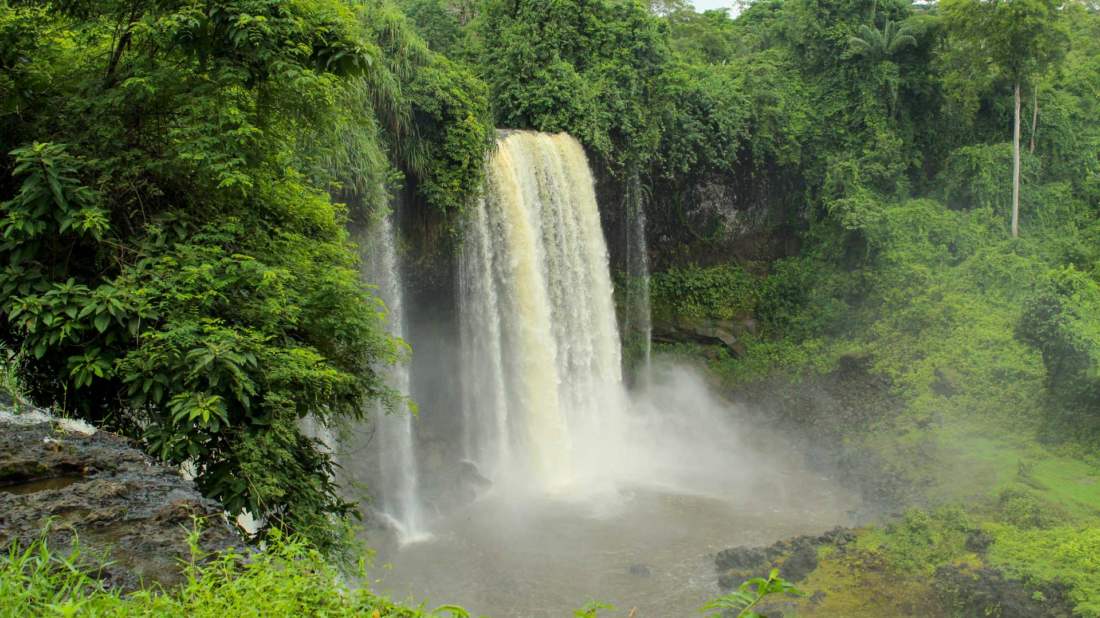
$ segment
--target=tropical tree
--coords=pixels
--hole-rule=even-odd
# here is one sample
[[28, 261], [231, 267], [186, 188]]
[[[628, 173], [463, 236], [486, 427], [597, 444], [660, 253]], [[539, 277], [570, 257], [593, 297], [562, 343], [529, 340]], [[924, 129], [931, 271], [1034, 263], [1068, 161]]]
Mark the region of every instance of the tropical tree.
[[974, 64], [997, 71], [1003, 79], [1012, 84], [1014, 98], [1012, 204], [1011, 231], [1013, 237], [1018, 236], [1021, 158], [1020, 150], [1021, 132], [1021, 95], [1023, 84], [1032, 82], [1036, 76], [1065, 53], [1068, 40], [1060, 20], [1059, 5], [1055, 0], [944, 0], [941, 5], [946, 25], [955, 37], [962, 39], [973, 56]]
[[911, 32], [910, 26], [904, 23], [899, 24], [887, 18], [881, 30], [870, 24], [862, 24], [858, 31], [858, 36], [854, 35], [848, 38], [848, 49], [844, 54], [850, 58], [861, 58], [870, 62], [873, 67], [880, 70], [878, 76], [885, 91], [888, 113], [892, 117], [896, 111], [897, 105], [899, 70], [893, 59], [902, 49], [916, 45], [916, 39]]
[[858, 35], [849, 37], [849, 56], [856, 57], [866, 57], [874, 61], [879, 61], [890, 58], [906, 47], [917, 44], [908, 24], [898, 24], [887, 18], [882, 29], [878, 30], [871, 25], [865, 24], [860, 26]]

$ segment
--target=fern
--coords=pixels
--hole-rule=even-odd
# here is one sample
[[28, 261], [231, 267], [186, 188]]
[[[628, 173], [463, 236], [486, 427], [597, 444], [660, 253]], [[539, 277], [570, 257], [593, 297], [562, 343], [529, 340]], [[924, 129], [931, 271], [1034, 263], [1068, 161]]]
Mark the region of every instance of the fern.
[[758, 577], [747, 580], [740, 585], [737, 590], [709, 602], [700, 608], [700, 612], [709, 612], [713, 610], [719, 610], [715, 613], [708, 613], [706, 618], [721, 618], [731, 612], [736, 612], [736, 618], [761, 618], [760, 614], [753, 611], [758, 604], [768, 597], [777, 594], [787, 594], [800, 596], [804, 594], [796, 588], [792, 583], [780, 578], [778, 569], [772, 569], [767, 578]]

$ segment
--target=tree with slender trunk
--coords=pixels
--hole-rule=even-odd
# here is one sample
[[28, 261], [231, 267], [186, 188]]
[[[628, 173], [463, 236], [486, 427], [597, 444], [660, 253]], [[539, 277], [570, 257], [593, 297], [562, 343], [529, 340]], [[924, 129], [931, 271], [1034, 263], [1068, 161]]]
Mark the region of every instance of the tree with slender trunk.
[[[1012, 85], [1014, 97], [1012, 204], [1011, 230], [1013, 238], [1018, 236], [1021, 174], [1021, 93], [1023, 84], [1032, 81], [1052, 63], [1058, 60], [1064, 54], [1068, 40], [1060, 19], [1059, 3], [1055, 0], [942, 0], [940, 7], [950, 33], [968, 43], [967, 48], [974, 51], [973, 65], [981, 70], [992, 70]], [[1034, 150], [1034, 119], [1029, 150]]]
[[1011, 233], [1014, 238], [1018, 237], [1019, 205], [1021, 162], [1020, 142], [1021, 136], [1021, 88], [1018, 80], [1014, 87], [1014, 123], [1013, 146], [1013, 182], [1011, 228]]
[[1032, 88], [1033, 103], [1031, 130], [1029, 145], [1029, 153], [1034, 153], [1036, 144], [1039, 109], [1038, 96], [1039, 87], [1037, 85]]

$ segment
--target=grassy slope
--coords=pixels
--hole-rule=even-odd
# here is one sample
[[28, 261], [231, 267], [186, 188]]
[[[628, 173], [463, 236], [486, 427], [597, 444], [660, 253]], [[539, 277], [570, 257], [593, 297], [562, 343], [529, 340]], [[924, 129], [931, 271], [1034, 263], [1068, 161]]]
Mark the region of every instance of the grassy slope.
[[[844, 358], [858, 358], [901, 405], [898, 412], [872, 410], [849, 426], [831, 426], [838, 444], [876, 458], [920, 489], [910, 507], [926, 510], [892, 523], [860, 530], [859, 551], [823, 555], [819, 568], [800, 586], [806, 591], [827, 593], [798, 602], [797, 615], [847, 616], [930, 615], [928, 601], [944, 594], [931, 583], [937, 568], [950, 564], [974, 570], [988, 565], [1031, 584], [1037, 592], [1052, 581], [1068, 584], [1071, 603], [1079, 615], [1100, 617], [1100, 459], [1091, 452], [1089, 438], [1067, 441], [1045, 398], [1045, 370], [1039, 353], [1014, 337], [1024, 305], [1048, 270], [1057, 266], [1077, 235], [1072, 229], [1053, 230], [1016, 241], [1005, 238], [991, 212], [948, 210], [924, 200], [887, 207], [880, 226], [867, 232], [873, 258], [860, 270], [843, 272], [806, 257], [779, 266], [745, 298], [744, 286], [713, 285], [737, 277], [697, 276], [691, 284], [706, 290], [691, 311], [718, 315], [722, 304], [753, 307], [764, 328], [740, 359], [708, 350], [703, 355], [717, 382], [733, 393], [757, 390], [762, 382], [774, 390], [792, 390], [836, 369]], [[962, 514], [961, 531], [981, 530], [993, 540], [987, 552], [966, 549], [967, 534], [942, 534], [946, 513]], [[655, 312], [682, 310], [666, 307], [682, 297], [670, 283], [684, 279], [681, 272], [674, 278], [656, 274]], [[815, 427], [831, 419], [812, 417], [821, 410], [782, 410], [786, 421]], [[799, 289], [798, 303], [784, 303], [783, 290]], [[700, 355], [701, 350], [679, 345], [672, 353]], [[930, 519], [922, 525], [909, 517]]]

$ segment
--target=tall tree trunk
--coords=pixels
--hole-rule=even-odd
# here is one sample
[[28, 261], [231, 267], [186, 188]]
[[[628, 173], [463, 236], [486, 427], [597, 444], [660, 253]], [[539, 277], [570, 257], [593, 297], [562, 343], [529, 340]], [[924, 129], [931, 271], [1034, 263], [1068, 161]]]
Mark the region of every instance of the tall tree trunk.
[[1012, 238], [1018, 237], [1019, 204], [1021, 161], [1020, 143], [1021, 139], [1021, 91], [1020, 82], [1016, 81], [1014, 93], [1015, 105], [1013, 147], [1013, 197], [1011, 227]]
[[1034, 153], [1036, 142], [1039, 107], [1038, 102], [1038, 88], [1036, 85], [1033, 89], [1033, 108], [1031, 128], [1031, 133], [1029, 143], [1029, 152]]

